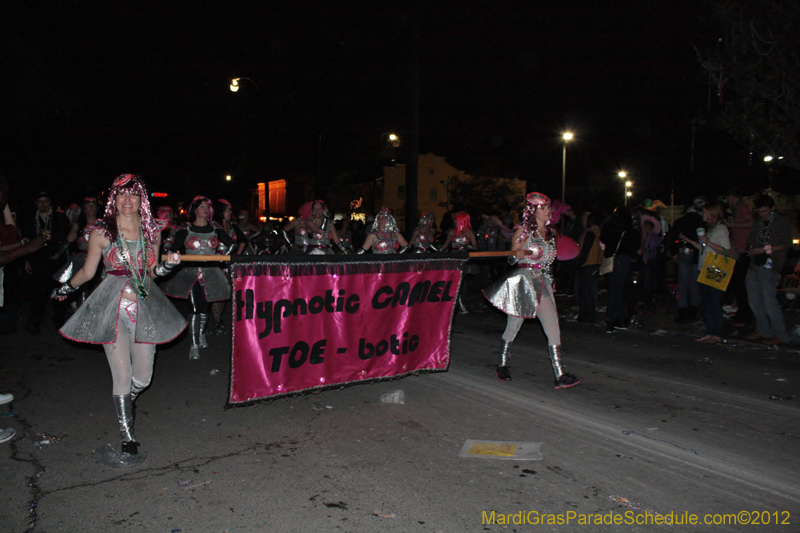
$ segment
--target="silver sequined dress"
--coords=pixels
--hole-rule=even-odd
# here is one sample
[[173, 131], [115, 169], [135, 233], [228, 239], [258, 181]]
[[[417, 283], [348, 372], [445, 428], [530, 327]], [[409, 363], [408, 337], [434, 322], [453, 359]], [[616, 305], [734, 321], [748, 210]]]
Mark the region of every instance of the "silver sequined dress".
[[[189, 266], [188, 262], [181, 265], [179, 269], [161, 284], [162, 291], [169, 296], [184, 299], [188, 299], [193, 283], [200, 283], [204, 290], [207, 302], [223, 301], [230, 298], [230, 284], [219, 266]], [[199, 233], [192, 231], [191, 226], [185, 228], [187, 233], [184, 243], [186, 255], [214, 255], [220, 242], [217, 236], [217, 227], [212, 233]]]
[[[59, 331], [63, 336], [72, 340], [93, 344], [107, 344], [115, 342], [118, 328], [120, 301], [125, 287], [130, 285], [120, 251], [115, 243], [110, 243], [103, 251], [103, 259], [105, 270], [103, 280]], [[164, 295], [155, 283], [151, 283], [147, 299], [139, 298], [137, 304], [135, 341], [147, 344], [163, 344], [176, 338], [184, 329], [187, 323], [175, 307]], [[127, 241], [131, 254], [137, 256], [137, 268], [140, 268], [142, 260], [138, 241]], [[156, 253], [152, 248], [148, 255], [148, 261], [152, 265], [156, 259]]]
[[518, 266], [503, 278], [499, 279], [484, 290], [484, 295], [494, 306], [510, 315], [526, 318], [536, 318], [539, 302], [545, 294], [553, 299], [552, 282], [550, 268], [556, 257], [556, 242], [555, 238], [548, 241], [528, 238], [520, 249], [529, 250], [533, 253], [520, 260]]

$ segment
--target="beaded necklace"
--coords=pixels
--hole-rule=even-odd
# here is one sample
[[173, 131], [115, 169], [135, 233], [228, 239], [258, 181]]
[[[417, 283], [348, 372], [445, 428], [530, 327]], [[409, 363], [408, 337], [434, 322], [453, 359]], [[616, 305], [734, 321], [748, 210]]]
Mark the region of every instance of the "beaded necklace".
[[124, 237], [122, 229], [118, 217], [117, 222], [118, 231], [117, 234], [117, 245], [120, 249], [123, 262], [127, 272], [131, 285], [136, 292], [142, 299], [146, 300], [149, 293], [151, 280], [147, 272], [147, 266], [149, 265], [148, 248], [144, 240], [142, 225], [140, 220], [138, 229], [139, 237], [139, 248], [142, 254], [142, 267], [141, 271], [135, 268], [132, 254]]
[[36, 236], [50, 236], [51, 232], [52, 208], [48, 213], [46, 220], [42, 222], [41, 216], [37, 210], [36, 217]]

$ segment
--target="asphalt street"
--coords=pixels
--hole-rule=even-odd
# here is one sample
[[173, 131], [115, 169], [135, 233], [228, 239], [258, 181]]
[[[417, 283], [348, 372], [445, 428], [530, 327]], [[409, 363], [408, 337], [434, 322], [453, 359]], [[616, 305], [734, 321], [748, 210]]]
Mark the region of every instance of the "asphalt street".
[[[770, 349], [738, 341], [709, 348], [678, 332], [641, 329], [609, 335], [600, 327], [561, 320], [565, 363], [585, 381], [572, 389], [554, 391], [544, 336], [537, 321], [527, 321], [513, 347], [512, 382], [500, 383], [493, 373], [505, 320], [503, 315], [471, 299], [471, 313], [454, 317], [449, 372], [348, 387], [226, 410], [230, 348], [229, 335], [212, 337], [200, 360], [188, 360], [189, 341], [185, 336], [158, 351], [153, 385], [138, 400], [136, 431], [148, 458], [142, 466], [122, 471], [104, 466], [92, 458], [92, 450], [119, 441], [111, 397], [111, 379], [102, 349], [65, 341], [50, 327], [34, 338], [23, 331], [1, 337], [0, 391], [16, 395], [0, 425], [18, 430], [14, 441], [0, 445], [0, 531], [40, 533], [98, 531], [176, 532], [304, 532], [309, 531], [406, 532], [516, 531], [520, 532], [617, 531], [800, 531], [800, 441], [800, 359], [796, 347]], [[541, 459], [527, 460], [459, 456], [468, 440], [540, 443]], [[670, 516], [698, 515], [699, 525], [654, 526], [644, 520]], [[404, 392], [405, 404], [381, 404], [381, 395], [399, 389]], [[579, 525], [579, 518], [598, 520], [617, 518], [626, 523]], [[571, 523], [536, 524], [543, 513]], [[703, 519], [723, 521], [727, 524], [705, 525]], [[731, 524], [732, 516], [749, 524]]]

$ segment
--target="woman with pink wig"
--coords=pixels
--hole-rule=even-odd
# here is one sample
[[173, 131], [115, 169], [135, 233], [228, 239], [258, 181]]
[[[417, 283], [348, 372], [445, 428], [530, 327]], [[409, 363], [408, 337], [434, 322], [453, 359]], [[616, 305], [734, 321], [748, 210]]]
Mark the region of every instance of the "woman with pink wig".
[[[476, 237], [471, 225], [470, 215], [465, 211], [461, 211], [452, 214], [454, 227], [448, 231], [446, 239], [442, 247], [443, 252], [451, 248], [454, 251], [462, 251], [477, 250], [477, 242]], [[457, 303], [460, 314], [468, 314], [468, 310], [463, 302], [463, 294], [465, 290], [466, 283], [462, 281], [461, 288], [458, 296]]]
[[152, 218], [145, 185], [137, 175], [123, 174], [114, 181], [110, 191], [104, 217], [90, 234], [86, 259], [82, 268], [59, 288], [54, 291], [52, 297], [61, 301], [93, 278], [102, 258], [105, 269], [105, 278], [60, 330], [63, 336], [79, 342], [103, 345], [112, 374], [114, 402], [122, 441], [121, 453], [103, 456], [113, 466], [130, 466], [140, 463], [146, 454], [138, 454], [138, 443], [134, 435], [133, 401], [151, 382], [156, 344], [166, 343], [177, 337], [186, 327], [186, 321], [151, 279], [168, 273], [181, 261], [178, 254], [171, 255], [168, 261], [156, 265], [160, 243], [160, 234], [163, 224]]
[[577, 385], [581, 379], [564, 371], [561, 359], [561, 339], [552, 279], [551, 266], [556, 258], [556, 233], [552, 226], [550, 197], [534, 191], [527, 196], [521, 224], [517, 226], [513, 237], [511, 250], [517, 252], [509, 258], [509, 263], [519, 265], [514, 270], [485, 289], [483, 294], [493, 305], [507, 314], [507, 325], [502, 337], [503, 342], [499, 364], [496, 369], [498, 380], [505, 382], [511, 380], [509, 362], [512, 343], [526, 318], [539, 318], [548, 340], [548, 350], [555, 377], [555, 389], [562, 389]]

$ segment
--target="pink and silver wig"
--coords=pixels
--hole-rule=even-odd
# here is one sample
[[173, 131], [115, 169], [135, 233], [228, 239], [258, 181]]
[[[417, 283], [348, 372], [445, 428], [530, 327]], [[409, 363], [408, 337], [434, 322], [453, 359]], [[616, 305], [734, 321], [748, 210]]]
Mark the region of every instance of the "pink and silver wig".
[[190, 222], [194, 222], [196, 218], [195, 211], [201, 204], [205, 203], [209, 210], [208, 220], [211, 221], [213, 218], [213, 213], [214, 213], [212, 201], [206, 197], [199, 195], [194, 197], [188, 211], [188, 215]]
[[419, 219], [418, 226], [420, 227], [429, 225], [431, 226], [435, 225], [435, 216], [432, 212], [426, 211], [421, 214]]
[[461, 211], [452, 214], [455, 225], [455, 235], [458, 237], [462, 237], [466, 235], [469, 231], [472, 231], [471, 220], [470, 215], [465, 211]]
[[[379, 231], [386, 233], [395, 233], [399, 232], [399, 228], [395, 219], [387, 207], [383, 207], [376, 215], [369, 233], [376, 233]], [[383, 230], [380, 229], [380, 221], [382, 220], [386, 222]]]
[[[537, 192], [532, 192], [526, 196], [526, 204], [522, 216], [522, 223], [517, 227], [521, 227], [523, 231], [517, 242], [522, 242], [530, 235], [535, 235], [538, 229], [535, 215], [538, 208], [551, 205], [551, 199], [544, 194]], [[545, 224], [545, 239], [549, 240], [553, 238], [552, 229], [551, 230], [552, 219], [549, 219]]]
[[148, 243], [156, 245], [162, 224], [156, 223], [152, 216], [148, 192], [145, 184], [139, 175], [129, 174], [123, 174], [115, 179], [110, 189], [103, 219], [106, 237], [112, 241], [116, 241], [118, 234], [117, 218], [118, 214], [115, 199], [118, 194], [129, 193], [140, 197], [139, 215], [143, 233]]

